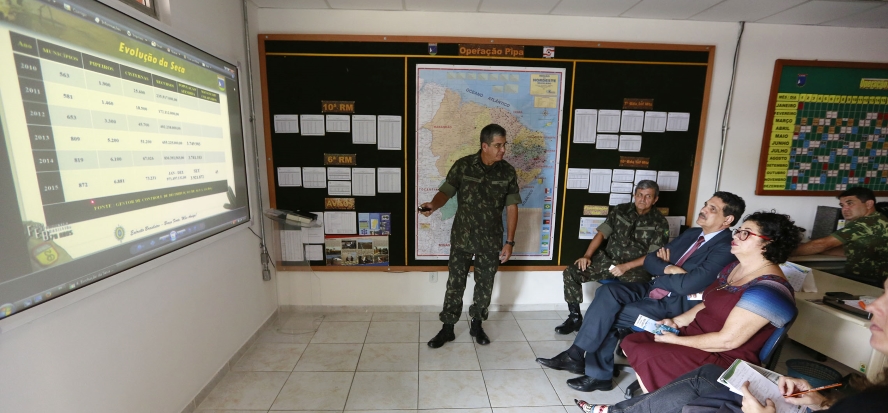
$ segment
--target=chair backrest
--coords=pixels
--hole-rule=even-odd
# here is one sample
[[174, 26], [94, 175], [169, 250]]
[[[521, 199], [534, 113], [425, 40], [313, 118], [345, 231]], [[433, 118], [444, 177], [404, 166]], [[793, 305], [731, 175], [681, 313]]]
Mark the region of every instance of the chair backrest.
[[776, 329], [768, 339], [760, 351], [759, 358], [762, 366], [769, 370], [773, 370], [779, 358], [779, 355], [783, 345], [788, 335], [789, 330], [796, 319], [798, 312], [797, 310], [791, 320], [782, 327]]

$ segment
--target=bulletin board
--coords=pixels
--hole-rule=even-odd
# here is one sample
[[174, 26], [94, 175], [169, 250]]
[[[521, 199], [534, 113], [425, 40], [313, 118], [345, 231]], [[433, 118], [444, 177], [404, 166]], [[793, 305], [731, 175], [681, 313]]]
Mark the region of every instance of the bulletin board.
[[[492, 122], [506, 127], [509, 146], [505, 157], [517, 170], [522, 200], [513, 259], [500, 267], [504, 270], [558, 270], [582, 255], [591, 239], [581, 226], [582, 218], [603, 218], [615, 202], [629, 202], [636, 172], [658, 181], [664, 189], [656, 206], [671, 216], [695, 217], [695, 199], [714, 52], [714, 46], [635, 44], [516, 39], [260, 34], [259, 46], [270, 202], [273, 208], [327, 213], [345, 220], [333, 222], [324, 251], [344, 255], [346, 246], [371, 244], [361, 236], [381, 236], [372, 216], [386, 217], [387, 261], [382, 265], [332, 265], [330, 259], [310, 261], [314, 270], [445, 270], [449, 243], [447, 219], [452, 221], [455, 205], [447, 205], [428, 218], [417, 215], [416, 206], [431, 199], [455, 159], [478, 152], [480, 128]], [[362, 214], [377, 214], [358, 218], [354, 225], [346, 221]], [[326, 176], [315, 174], [325, 168]]]
[[756, 195], [805, 196], [833, 196], [850, 187], [859, 186], [871, 189], [879, 196], [888, 195], [888, 145], [884, 142], [888, 133], [888, 64], [871, 63], [787, 60], [776, 60], [762, 143], [756, 191]]

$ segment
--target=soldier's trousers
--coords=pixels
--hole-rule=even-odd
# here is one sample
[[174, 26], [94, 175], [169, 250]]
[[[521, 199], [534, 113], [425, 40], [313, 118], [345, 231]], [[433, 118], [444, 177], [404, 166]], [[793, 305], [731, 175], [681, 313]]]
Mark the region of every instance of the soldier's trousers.
[[472, 264], [472, 257], [475, 256], [474, 265], [474, 275], [475, 285], [473, 295], [473, 303], [469, 309], [469, 315], [480, 320], [486, 320], [488, 316], [488, 307], [490, 303], [494, 280], [499, 264], [499, 251], [480, 253], [473, 253], [451, 248], [448, 266], [449, 273], [446, 292], [443, 305], [443, 311], [438, 315], [441, 322], [447, 324], [456, 324], [460, 317], [463, 305], [463, 297], [466, 286], [468, 272]]
[[564, 297], [565, 301], [569, 304], [578, 304], [583, 302], [583, 295], [582, 284], [591, 281], [599, 281], [605, 279], [615, 279], [614, 275], [610, 273], [609, 268], [612, 263], [610, 260], [602, 260], [604, 254], [594, 254], [590, 264], [585, 271], [581, 271], [576, 263], [572, 263], [563, 271]]
[[593, 256], [590, 264], [585, 271], [580, 271], [576, 263], [571, 264], [565, 268], [563, 272], [564, 294], [565, 301], [569, 304], [577, 304], [583, 302], [583, 297], [582, 284], [588, 282], [615, 279], [625, 282], [646, 282], [651, 279], [651, 275], [645, 271], [643, 267], [637, 267], [630, 270], [625, 273], [620, 277], [616, 277], [611, 273], [609, 269], [611, 265], [617, 265], [622, 263], [615, 261], [602, 252], [596, 252]]

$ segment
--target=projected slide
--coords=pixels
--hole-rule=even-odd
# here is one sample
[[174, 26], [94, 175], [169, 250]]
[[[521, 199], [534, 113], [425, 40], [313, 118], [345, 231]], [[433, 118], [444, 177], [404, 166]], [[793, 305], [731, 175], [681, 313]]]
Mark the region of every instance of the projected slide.
[[31, 271], [38, 271], [114, 248], [126, 250], [115, 255], [114, 263], [203, 232], [220, 222], [245, 220], [247, 212], [229, 213], [246, 206], [242, 151], [232, 152], [242, 147], [235, 70], [183, 43], [127, 21], [125, 17], [92, 2], [30, 1], [1, 2], [0, 39], [0, 131], [4, 139], [11, 184], [3, 195], [15, 195], [22, 227], [21, 242], [27, 245]]

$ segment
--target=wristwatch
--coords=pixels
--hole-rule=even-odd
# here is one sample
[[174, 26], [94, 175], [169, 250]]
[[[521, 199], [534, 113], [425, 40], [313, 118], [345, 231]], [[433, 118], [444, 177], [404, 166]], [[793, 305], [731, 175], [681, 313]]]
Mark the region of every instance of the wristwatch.
[[513, 247], [515, 246], [515, 241], [507, 241], [504, 243]]

